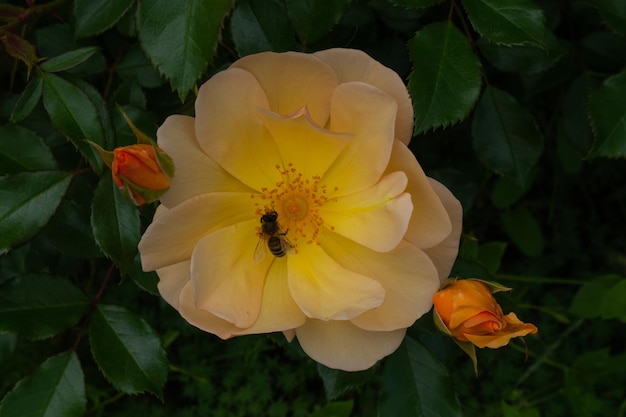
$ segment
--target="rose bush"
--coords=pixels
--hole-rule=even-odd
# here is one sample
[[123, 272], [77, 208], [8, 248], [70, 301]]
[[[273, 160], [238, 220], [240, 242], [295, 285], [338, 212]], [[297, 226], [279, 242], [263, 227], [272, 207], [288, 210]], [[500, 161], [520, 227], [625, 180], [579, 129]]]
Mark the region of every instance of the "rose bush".
[[[426, 176], [407, 146], [412, 134], [413, 112], [407, 89], [398, 75], [359, 50], [333, 49], [314, 53], [262, 53], [244, 57], [210, 79], [198, 91], [194, 116], [171, 115], [158, 130], [158, 143], [173, 159], [178, 170], [139, 246], [144, 270], [157, 270], [161, 295], [191, 324], [225, 339], [238, 335], [283, 331], [289, 341], [296, 337], [307, 355], [329, 367], [352, 371], [366, 369], [399, 347], [407, 328], [432, 307], [432, 297], [448, 274], [457, 254], [462, 216], [460, 204], [444, 186]], [[285, 243], [286, 256], [276, 257], [265, 248], [269, 237], [261, 217], [275, 211], [277, 231], [270, 234]]]
[[436, 314], [449, 334], [462, 342], [469, 342], [478, 347], [498, 348], [507, 345], [512, 338], [538, 333], [538, 328], [532, 324], [520, 321], [514, 312], [504, 315], [502, 309], [493, 296], [489, 286], [478, 280], [466, 279], [464, 280], [453, 280], [440, 291], [436, 293], [433, 299]]

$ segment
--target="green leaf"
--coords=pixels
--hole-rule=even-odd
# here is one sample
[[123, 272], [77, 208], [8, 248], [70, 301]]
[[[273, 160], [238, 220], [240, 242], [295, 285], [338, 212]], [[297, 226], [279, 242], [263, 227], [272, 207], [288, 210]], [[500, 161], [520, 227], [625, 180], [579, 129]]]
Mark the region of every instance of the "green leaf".
[[509, 405], [502, 400], [501, 406], [502, 417], [541, 417], [541, 414], [539, 410], [533, 407], [529, 407], [528, 405], [518, 406], [517, 407]]
[[586, 63], [596, 69], [607, 72], [617, 72], [626, 65], [626, 56], [623, 52], [626, 48], [626, 37], [607, 31], [598, 31], [587, 35], [581, 42], [582, 52], [585, 58]]
[[601, 318], [606, 319], [617, 318], [626, 319], [626, 279], [622, 279], [608, 291], [601, 305], [602, 309]]
[[518, 201], [527, 193], [532, 182], [530, 180], [526, 186], [527, 187], [522, 187], [511, 179], [504, 177], [498, 177], [491, 192], [490, 197], [494, 206], [500, 209], [505, 209], [510, 207]]
[[381, 404], [379, 412], [379, 417], [456, 417], [462, 415], [460, 403], [454, 392], [450, 378], [446, 369], [422, 344], [410, 337], [406, 337], [404, 341], [397, 351], [388, 358], [384, 368]]
[[34, 76], [27, 86], [15, 105], [15, 107], [10, 117], [10, 123], [18, 123], [27, 117], [33, 110], [38, 103], [41, 97], [43, 89], [43, 79], [38, 76]]
[[99, 49], [96, 47], [86, 47], [70, 51], [44, 61], [40, 66], [41, 69], [47, 72], [58, 72], [67, 70], [76, 66], [84, 62], [95, 54]]
[[150, 63], [138, 44], [133, 44], [128, 50], [117, 66], [117, 73], [123, 80], [136, 80], [139, 85], [146, 88], [152, 88], [159, 87], [163, 82], [163, 81], [159, 73]]
[[216, 48], [223, 19], [234, 3], [234, 0], [182, 0], [174, 2], [167, 0], [139, 0], [137, 14], [138, 35], [143, 48], [152, 62], [170, 81], [173, 88], [177, 90], [181, 99], [191, 90], [201, 74], [206, 68]]
[[326, 35], [337, 23], [346, 11], [351, 0], [336, 0], [332, 1], [320, 0], [284, 0], [288, 15], [298, 36], [303, 44], [307, 45], [316, 42]]
[[494, 67], [501, 71], [514, 73], [535, 74], [544, 72], [553, 67], [562, 59], [566, 56], [567, 52], [566, 44], [549, 31], [546, 31], [545, 38], [545, 47], [540, 47], [533, 44], [528, 45], [510, 46], [499, 45], [488, 41], [484, 38], [478, 40], [477, 45], [481, 52]]
[[121, 106], [129, 105], [142, 110], [146, 110], [146, 105], [147, 103], [145, 94], [137, 80], [129, 80], [122, 83], [115, 91], [113, 95], [113, 101]]
[[32, 376], [25, 378], [18, 382], [12, 391], [7, 394], [0, 405], [0, 417], [50, 417], [54, 416], [71, 417], [81, 417], [85, 411], [86, 403], [84, 376], [78, 357], [74, 351], [67, 351], [46, 360], [35, 372]]
[[76, 37], [83, 37], [92, 36], [100, 33], [113, 26], [129, 9], [133, 5], [133, 0], [74, 0], [74, 14], [76, 18]]
[[480, 35], [497, 44], [510, 45], [533, 44], [537, 46], [543, 46], [546, 28], [544, 15], [542, 9], [530, 0], [508, 0], [504, 2], [500, 0], [462, 0], [463, 5], [473, 26]]
[[47, 171], [39, 172], [26, 172], [0, 178], [0, 229], [0, 255], [4, 254], [17, 245], [26, 241], [34, 236], [49, 220], [55, 212], [71, 181], [71, 175], [63, 172]]
[[91, 216], [91, 222], [95, 240], [104, 253], [115, 262], [124, 276], [137, 253], [137, 248], [140, 238], [140, 223], [138, 209], [132, 202], [124, 198], [118, 188], [114, 183], [110, 175], [104, 175], [95, 192]]
[[94, 104], [84, 92], [74, 84], [53, 74], [43, 73], [44, 82], [43, 97], [44, 105], [55, 127], [63, 132], [81, 152], [98, 174], [102, 172], [102, 162], [98, 154], [85, 140], [89, 140], [104, 147], [104, 136], [102, 126], [98, 116], [98, 112]]
[[511, 239], [512, 243], [524, 254], [531, 258], [538, 257], [543, 252], [544, 246], [544, 239], [540, 224], [529, 210], [523, 206], [519, 206], [512, 210], [502, 212], [500, 216], [503, 227]]
[[273, 51], [280, 52], [297, 49], [291, 26], [284, 7], [278, 0], [243, 0], [238, 2], [230, 20], [232, 37], [239, 56], [243, 56], [264, 51]]
[[160, 294], [157, 285], [159, 281], [159, 277], [155, 271], [144, 272], [142, 268], [141, 263], [139, 256], [137, 256], [132, 264], [129, 268], [128, 273], [129, 275], [140, 288], [151, 294], [156, 296], [160, 296]]
[[479, 261], [491, 274], [496, 274], [500, 268], [501, 261], [507, 246], [507, 242], [487, 242], [479, 246], [478, 251], [479, 251], [478, 255]]
[[32, 339], [41, 339], [56, 335], [79, 320], [88, 305], [88, 301], [84, 294], [67, 280], [43, 275], [32, 275], [13, 280], [0, 286], [0, 330], [16, 333]]
[[16, 350], [17, 342], [18, 338], [16, 334], [12, 333], [2, 333], [0, 336], [0, 372], [4, 372], [4, 370], [12, 360]]
[[57, 164], [50, 150], [44, 141], [34, 133], [29, 130], [19, 126], [11, 125], [6, 126], [0, 126], [0, 136], [2, 139], [0, 142], [0, 175], [18, 173], [22, 171], [52, 170], [57, 168]]
[[168, 364], [159, 337], [144, 320], [124, 308], [110, 305], [100, 305], [93, 316], [89, 329], [89, 335], [93, 356], [104, 375], [118, 390], [128, 394], [134, 394], [148, 391], [162, 398], [164, 384], [167, 378]]
[[597, 7], [604, 24], [610, 29], [621, 34], [626, 34], [626, 3], [622, 0], [591, 0], [589, 1]]
[[70, 201], [63, 200], [60, 205], [59, 208], [48, 224], [42, 232], [42, 236], [48, 243], [66, 256], [74, 258], [82, 258], [86, 259], [100, 257], [102, 253], [96, 244], [94, 239], [90, 222], [90, 215], [89, 210]]
[[96, 108], [98, 118], [102, 127], [102, 131], [104, 140], [104, 146], [108, 148], [113, 148], [115, 141], [115, 133], [112, 119], [110, 114], [108, 105], [98, 90], [91, 84], [81, 79], [74, 80], [76, 86], [86, 95]]
[[[36, 44], [41, 57], [54, 57], [85, 46], [90, 46], [83, 41], [75, 39], [74, 28], [68, 24], [53, 24], [41, 27], [35, 31]], [[102, 52], [97, 50], [94, 55], [84, 62], [66, 71], [78, 77], [85, 77], [89, 75], [96, 75], [101, 76], [103, 72], [107, 70], [107, 62]]]
[[481, 85], [480, 64], [462, 33], [450, 22], [440, 22], [431, 24], [419, 31], [409, 42], [409, 51], [414, 68], [410, 76], [408, 86], [412, 97], [415, 116], [415, 133], [423, 133], [431, 129], [448, 126], [464, 119], [469, 113], [479, 96]]
[[348, 391], [356, 389], [363, 385], [373, 377], [376, 372], [374, 367], [364, 371], [356, 372], [347, 372], [329, 368], [320, 364], [317, 365], [319, 375], [323, 381], [327, 399], [331, 401], [336, 399]]
[[307, 417], [351, 417], [354, 406], [354, 400], [348, 400], [346, 401], [339, 401], [331, 402], [326, 404], [321, 408], [308, 415]]
[[607, 275], [596, 277], [591, 280], [579, 288], [568, 310], [573, 314], [585, 318], [595, 318], [605, 315], [604, 311], [607, 295], [612, 293], [613, 289], [619, 285], [623, 288], [625, 280], [617, 275]]
[[391, 2], [399, 6], [410, 8], [420, 9], [424, 8], [429, 7], [442, 2], [444, 0], [391, 0]]
[[588, 108], [596, 141], [589, 157], [626, 157], [626, 99], [626, 72], [623, 72], [607, 79], [597, 91], [590, 95]]
[[584, 74], [572, 81], [563, 97], [561, 112], [563, 116], [563, 123], [564, 133], [568, 141], [575, 147], [578, 152], [584, 155], [588, 155], [592, 142], [593, 135], [588, 114], [588, 99], [591, 93], [599, 88], [600, 82], [594, 77], [589, 74]]
[[512, 179], [523, 188], [529, 183], [532, 171], [538, 161], [543, 149], [543, 138], [532, 117], [526, 108], [519, 104], [510, 94], [489, 85], [485, 90], [476, 108], [472, 126], [473, 146], [478, 157], [484, 165], [497, 173]]

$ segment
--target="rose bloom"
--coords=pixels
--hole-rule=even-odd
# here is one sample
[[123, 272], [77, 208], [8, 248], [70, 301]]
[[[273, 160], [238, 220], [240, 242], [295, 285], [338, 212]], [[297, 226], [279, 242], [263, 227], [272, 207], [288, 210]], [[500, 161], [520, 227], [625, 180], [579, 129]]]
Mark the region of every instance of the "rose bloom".
[[512, 338], [537, 333], [538, 329], [535, 325], [521, 322], [514, 312], [504, 315], [502, 309], [493, 296], [492, 292], [486, 284], [477, 280], [465, 279], [454, 281], [435, 294], [433, 299], [436, 312], [450, 334], [458, 340], [464, 342], [470, 342], [478, 347], [498, 348], [507, 345]]
[[161, 167], [159, 163], [153, 146], [146, 144], [136, 144], [128, 146], [115, 148], [113, 151], [113, 160], [111, 166], [112, 177], [116, 185], [121, 189], [126, 189], [135, 204], [140, 205], [153, 200], [147, 196], [157, 193], [159, 196], [167, 190], [170, 185], [170, 178], [167, 174]]
[[432, 307], [432, 298], [447, 275], [457, 254], [462, 216], [460, 204], [444, 186], [426, 176], [407, 146], [412, 134], [413, 112], [407, 89], [398, 75], [359, 50], [335, 49], [312, 53], [261, 53], [244, 57], [202, 85], [195, 104], [195, 117], [171, 115], [158, 130], [158, 143], [173, 159], [178, 170], [139, 246], [144, 270], [157, 270], [161, 295], [192, 325], [226, 339], [237, 335], [282, 332], [290, 342], [295, 336], [308, 356], [329, 367], [351, 371], [367, 369], [400, 346], [407, 328]]

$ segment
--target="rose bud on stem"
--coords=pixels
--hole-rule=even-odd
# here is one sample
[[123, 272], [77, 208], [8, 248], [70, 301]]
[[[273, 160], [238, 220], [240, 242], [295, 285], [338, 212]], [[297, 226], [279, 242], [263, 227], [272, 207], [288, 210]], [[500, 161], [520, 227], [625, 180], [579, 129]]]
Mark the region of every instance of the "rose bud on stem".
[[474, 279], [465, 279], [461, 280], [451, 279], [444, 284], [441, 290], [433, 296], [435, 324], [444, 332], [454, 338], [457, 343], [472, 359], [476, 368], [475, 346], [482, 348], [486, 347], [495, 349], [507, 345], [512, 338], [538, 333], [535, 325], [520, 321], [514, 312], [504, 315], [502, 309], [493, 296], [494, 292], [511, 290], [498, 284]]
[[111, 170], [113, 180], [123, 194], [135, 204], [140, 205], [157, 201], [169, 188], [170, 182], [174, 174], [174, 165], [171, 158], [157, 146], [155, 142], [137, 128], [120, 108], [123, 116], [138, 140], [138, 144], [115, 148], [112, 152], [104, 150], [97, 144], [90, 142], [98, 151], [103, 161]]

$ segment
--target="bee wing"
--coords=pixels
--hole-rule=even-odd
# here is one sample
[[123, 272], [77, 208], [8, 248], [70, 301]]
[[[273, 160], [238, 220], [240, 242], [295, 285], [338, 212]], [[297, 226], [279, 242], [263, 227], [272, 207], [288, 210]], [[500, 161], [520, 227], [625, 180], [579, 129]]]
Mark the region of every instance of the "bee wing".
[[294, 244], [285, 236], [281, 236], [281, 239], [280, 239], [282, 250], [286, 253], [290, 252], [294, 247], [295, 249], [295, 244]]
[[259, 263], [264, 259], [266, 255], [268, 250], [267, 248], [266, 239], [262, 236], [261, 236], [256, 246], [253, 257], [255, 263]]

